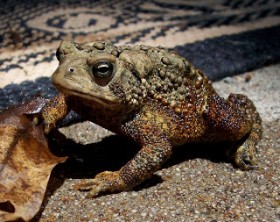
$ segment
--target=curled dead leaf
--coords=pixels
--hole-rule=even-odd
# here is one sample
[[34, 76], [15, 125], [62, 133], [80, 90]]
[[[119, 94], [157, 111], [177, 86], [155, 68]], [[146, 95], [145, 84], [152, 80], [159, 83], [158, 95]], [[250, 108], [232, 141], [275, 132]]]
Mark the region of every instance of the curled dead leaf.
[[33, 218], [39, 210], [43, 200], [47, 185], [51, 172], [55, 165], [65, 161], [67, 157], [58, 157], [52, 154], [49, 147], [48, 141], [44, 134], [42, 125], [37, 123], [36, 115], [41, 112], [42, 107], [47, 103], [47, 99], [37, 98], [20, 106], [6, 110], [0, 114], [0, 221], [5, 221], [22, 220], [27, 221]]

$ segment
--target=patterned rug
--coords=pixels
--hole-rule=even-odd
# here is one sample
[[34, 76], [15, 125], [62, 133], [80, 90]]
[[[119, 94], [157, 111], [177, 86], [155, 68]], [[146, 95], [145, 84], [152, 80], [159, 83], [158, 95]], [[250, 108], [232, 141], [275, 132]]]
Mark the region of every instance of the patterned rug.
[[39, 94], [49, 97], [53, 96], [56, 92], [50, 81], [49, 77], [58, 65], [55, 56], [56, 49], [61, 41], [66, 39], [79, 42], [99, 40], [108, 40], [118, 45], [129, 44], [142, 44], [174, 48], [178, 51], [196, 66], [204, 71], [213, 80], [251, 70], [280, 61], [280, 0], [274, 0], [175, 0], [171, 1], [163, 0], [144, 1], [138, 0], [100, 0], [96, 1], [84, 0], [61, 0], [39, 1], [27, 0], [23, 1], [11, 0], [1, 0], [0, 13], [0, 110], [10, 105], [16, 104], [27, 98]]

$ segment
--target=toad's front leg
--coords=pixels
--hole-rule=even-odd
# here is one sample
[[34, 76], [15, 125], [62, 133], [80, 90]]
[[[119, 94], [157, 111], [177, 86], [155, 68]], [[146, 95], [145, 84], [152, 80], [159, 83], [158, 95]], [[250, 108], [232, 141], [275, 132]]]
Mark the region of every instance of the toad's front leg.
[[49, 101], [45, 106], [42, 111], [42, 115], [44, 126], [44, 130], [45, 134], [49, 134], [52, 129], [54, 129], [58, 121], [63, 119], [68, 113], [69, 112], [69, 108], [67, 104], [67, 98], [64, 94], [60, 93], [55, 97], [49, 100]]
[[107, 171], [103, 172], [99, 174], [94, 178], [76, 185], [76, 189], [89, 191], [88, 197], [92, 197], [96, 196], [102, 192], [118, 192], [131, 189], [141, 183], [146, 179], [152, 176], [155, 171], [160, 168], [163, 163], [170, 157], [172, 151], [172, 147], [165, 137], [161, 136], [157, 136], [153, 135], [149, 140], [149, 143], [144, 144], [140, 151], [136, 154], [137, 155], [118, 171], [113, 172]]

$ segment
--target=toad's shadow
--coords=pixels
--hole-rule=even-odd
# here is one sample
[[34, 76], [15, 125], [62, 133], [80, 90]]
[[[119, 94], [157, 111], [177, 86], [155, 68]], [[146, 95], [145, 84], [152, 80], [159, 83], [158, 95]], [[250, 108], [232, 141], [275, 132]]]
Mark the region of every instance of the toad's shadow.
[[[85, 145], [78, 144], [68, 140], [67, 144], [62, 152], [66, 155], [70, 157], [65, 163], [56, 167], [53, 173], [61, 175], [59, 177], [79, 179], [82, 178], [93, 178], [96, 174], [106, 170], [115, 171], [119, 169], [135, 156], [140, 147], [138, 145], [124, 137], [115, 135], [104, 138], [101, 142]], [[213, 162], [229, 162], [225, 155], [225, 144], [202, 144], [190, 143], [174, 148], [172, 156], [161, 168], [165, 168], [193, 159], [200, 158], [209, 160]], [[158, 176], [155, 176], [143, 183], [140, 187], [150, 187], [162, 181]]]
[[[65, 163], [57, 165], [53, 171], [49, 181], [47, 191], [41, 209], [31, 221], [34, 222], [38, 221], [49, 199], [52, 195], [63, 183], [65, 179], [70, 178], [74, 179], [89, 178], [93, 178], [96, 174], [106, 170], [113, 171], [120, 169], [124, 165], [132, 158], [133, 158], [138, 151], [140, 147], [136, 144], [126, 138], [115, 135], [104, 138], [101, 142], [85, 145], [78, 144], [70, 140], [63, 141], [63, 144], [56, 144], [53, 148], [52, 152], [56, 155], [61, 156], [70, 156]], [[198, 144], [190, 143], [173, 149], [173, 154], [169, 160], [161, 167], [163, 168], [167, 168], [185, 161], [198, 158], [206, 159], [215, 162], [229, 162], [224, 154], [225, 148], [224, 144]], [[133, 190], [139, 190], [151, 187], [163, 181], [161, 177], [155, 175]]]

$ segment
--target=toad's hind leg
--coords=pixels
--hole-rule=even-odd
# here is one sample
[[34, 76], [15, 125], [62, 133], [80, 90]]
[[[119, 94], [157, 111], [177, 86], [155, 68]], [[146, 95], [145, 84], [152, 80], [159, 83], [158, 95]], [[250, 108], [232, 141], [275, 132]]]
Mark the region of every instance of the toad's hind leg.
[[251, 130], [242, 138], [238, 141], [232, 145], [232, 148], [229, 153], [234, 160], [237, 166], [244, 170], [249, 170], [255, 168], [256, 166], [255, 153], [256, 155], [256, 146], [261, 138], [262, 134], [262, 130], [261, 119], [254, 105], [251, 100], [247, 97], [243, 95], [237, 94], [232, 94], [228, 97], [227, 101], [232, 104], [236, 106], [238, 111], [243, 117], [245, 123], [251, 123]]

